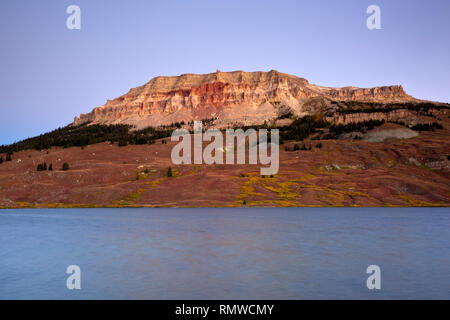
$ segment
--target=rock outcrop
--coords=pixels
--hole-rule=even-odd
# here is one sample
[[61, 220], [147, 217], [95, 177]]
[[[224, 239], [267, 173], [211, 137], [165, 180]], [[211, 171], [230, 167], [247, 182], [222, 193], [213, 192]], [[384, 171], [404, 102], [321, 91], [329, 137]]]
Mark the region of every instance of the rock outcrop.
[[406, 124], [409, 126], [413, 126], [417, 124], [433, 124], [438, 116], [447, 117], [450, 115], [449, 109], [440, 110], [436, 109], [427, 110], [427, 112], [411, 110], [404, 108], [398, 108], [400, 109], [382, 111], [372, 112], [369, 113], [359, 112], [348, 114], [344, 114], [337, 112], [323, 118], [327, 121], [334, 124], [341, 124], [343, 125], [351, 123], [365, 122], [371, 120], [376, 120], [388, 122], [398, 122]]
[[168, 77], [156, 77], [143, 86], [131, 89], [128, 93], [113, 100], [108, 100], [104, 105], [95, 108], [89, 113], [74, 118], [74, 125], [88, 122], [106, 124], [129, 124], [141, 128], [149, 126], [165, 125], [177, 122], [208, 119], [214, 118], [217, 126], [228, 126], [235, 123], [244, 124], [258, 124], [277, 117], [280, 105], [292, 109], [293, 114], [299, 116], [310, 114], [327, 112], [334, 112], [332, 102], [341, 101], [358, 101], [370, 103], [412, 103], [418, 101], [405, 93], [401, 86], [388, 86], [365, 89], [353, 87], [335, 88], [324, 87], [310, 84], [306, 79], [272, 70], [268, 72], [217, 72], [203, 75], [193, 74], [184, 74], [180, 76]]

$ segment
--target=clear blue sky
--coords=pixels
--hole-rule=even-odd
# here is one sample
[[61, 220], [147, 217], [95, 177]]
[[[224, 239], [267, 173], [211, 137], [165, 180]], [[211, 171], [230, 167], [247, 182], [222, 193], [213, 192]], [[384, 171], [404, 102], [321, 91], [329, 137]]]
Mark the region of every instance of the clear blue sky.
[[[253, 71], [274, 69], [306, 78], [312, 83], [328, 86], [340, 86], [353, 85], [363, 87], [396, 84], [402, 84], [408, 93], [418, 98], [450, 102], [450, 0], [415, 1], [411, 0], [328, 0], [293, 1], [283, 0], [120, 0], [1, 0], [0, 5], [0, 144], [5, 144], [54, 129], [72, 122], [74, 117], [125, 93], [131, 88], [145, 83], [155, 76], [238, 70]], [[366, 8], [373, 3], [381, 7], [382, 30], [367, 30], [366, 25]], [[73, 3], [81, 7], [81, 30], [67, 30], [66, 25], [66, 8]]]

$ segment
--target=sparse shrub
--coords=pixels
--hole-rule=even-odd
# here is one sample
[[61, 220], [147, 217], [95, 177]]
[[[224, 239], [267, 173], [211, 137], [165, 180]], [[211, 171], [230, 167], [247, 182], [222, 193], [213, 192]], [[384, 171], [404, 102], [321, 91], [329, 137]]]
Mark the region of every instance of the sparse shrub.
[[449, 104], [444, 103], [440, 104], [428, 103], [427, 102], [421, 103], [391, 103], [387, 104], [375, 102], [346, 101], [340, 101], [339, 104], [338, 113], [342, 114], [363, 113], [372, 113], [379, 112], [386, 113], [398, 109], [405, 109], [418, 112], [425, 113], [429, 113], [430, 109], [435, 109], [439, 110], [444, 109], [449, 109]]
[[172, 169], [170, 166], [168, 169], [167, 176], [169, 177], [173, 177]]
[[330, 126], [329, 130], [329, 134], [327, 138], [333, 138], [343, 133], [352, 132], [366, 132], [380, 126], [384, 124], [386, 122], [383, 120], [370, 120], [368, 121], [354, 123], [356, 122], [354, 122], [343, 125], [344, 124], [332, 125]]
[[26, 139], [10, 145], [0, 145], [0, 153], [6, 154], [16, 152], [23, 150], [32, 149], [41, 150], [48, 149], [54, 146], [67, 148], [75, 146], [81, 147], [103, 142], [120, 143], [125, 145], [130, 144], [145, 144], [152, 140], [157, 140], [170, 137], [173, 131], [171, 127], [148, 127], [140, 130], [130, 131], [133, 126], [127, 125], [105, 125], [84, 123], [78, 126], [69, 125], [35, 137]]
[[297, 119], [287, 126], [281, 127], [279, 128], [280, 132], [280, 137], [284, 140], [291, 140], [302, 141], [310, 135], [317, 132], [317, 128], [326, 128], [330, 126], [330, 123], [326, 122], [319, 116], [305, 116], [305, 117]]
[[322, 148], [322, 144], [320, 143], [319, 142], [316, 146], [316, 148], [322, 149], [320, 148]]
[[46, 171], [47, 169], [47, 165], [44, 161], [44, 163], [38, 164], [37, 167], [37, 171]]
[[63, 172], [64, 171], [68, 171], [69, 169], [69, 164], [66, 162], [65, 162], [62, 167]]
[[247, 204], [246, 200], [243, 200], [243, 205], [246, 205]]
[[297, 151], [301, 149], [300, 148], [298, 144], [295, 144], [293, 148], [293, 151]]
[[417, 124], [410, 128], [413, 130], [420, 131], [433, 131], [436, 129], [443, 129], [443, 126], [436, 122], [434, 122], [430, 124]]
[[120, 141], [119, 139], [118, 146], [121, 147], [126, 146], [128, 145], [128, 141], [123, 139], [121, 139]]

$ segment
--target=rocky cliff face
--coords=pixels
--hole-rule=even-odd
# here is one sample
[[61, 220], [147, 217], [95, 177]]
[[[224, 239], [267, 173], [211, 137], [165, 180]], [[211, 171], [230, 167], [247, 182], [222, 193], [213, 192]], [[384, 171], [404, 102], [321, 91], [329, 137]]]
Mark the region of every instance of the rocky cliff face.
[[131, 89], [128, 93], [113, 100], [108, 100], [105, 105], [95, 108], [89, 113], [75, 117], [74, 125], [89, 122], [107, 124], [130, 124], [140, 128], [148, 126], [156, 126], [178, 122], [215, 118], [217, 126], [227, 126], [235, 123], [246, 124], [257, 124], [277, 117], [280, 105], [289, 107], [294, 114], [300, 116], [330, 110], [332, 101], [352, 101], [394, 103], [413, 102], [417, 100], [406, 94], [401, 86], [392, 86], [378, 87], [366, 89], [353, 87], [335, 88], [324, 87], [311, 84], [305, 79], [272, 70], [268, 72], [217, 72], [203, 75], [191, 74], [186, 74], [176, 77], [156, 77], [143, 86]]

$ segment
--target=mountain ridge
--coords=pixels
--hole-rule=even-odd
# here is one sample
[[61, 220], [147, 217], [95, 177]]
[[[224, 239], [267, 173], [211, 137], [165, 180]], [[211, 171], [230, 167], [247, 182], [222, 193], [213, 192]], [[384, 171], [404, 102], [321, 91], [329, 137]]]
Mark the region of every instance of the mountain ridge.
[[277, 118], [277, 106], [283, 105], [291, 109], [295, 117], [326, 112], [330, 115], [334, 112], [332, 103], [343, 102], [388, 103], [418, 103], [424, 100], [416, 99], [406, 93], [401, 85], [382, 86], [370, 88], [361, 88], [350, 86], [339, 88], [318, 86], [303, 78], [273, 70], [266, 72], [262, 71], [250, 72], [239, 71], [225, 72], [218, 70], [214, 73], [202, 74], [183, 74], [179, 76], [159, 76], [152, 79], [145, 84], [131, 89], [125, 94], [111, 100], [87, 113], [74, 118], [74, 125], [90, 122], [100, 124], [127, 124], [140, 128], [165, 125], [177, 122], [214, 118], [219, 128], [236, 123], [247, 125], [259, 124]]

